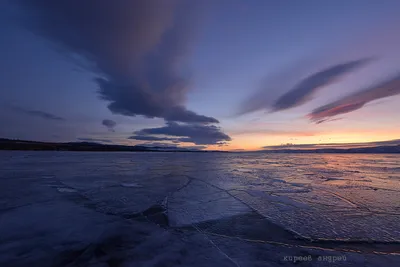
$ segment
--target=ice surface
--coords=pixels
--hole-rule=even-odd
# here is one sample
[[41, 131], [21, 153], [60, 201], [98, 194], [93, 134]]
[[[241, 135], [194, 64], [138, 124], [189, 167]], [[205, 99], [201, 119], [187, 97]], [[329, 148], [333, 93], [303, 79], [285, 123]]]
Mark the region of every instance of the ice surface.
[[339, 266], [400, 266], [400, 155], [283, 154], [231, 153], [145, 153], [6, 152], [2, 151], [0, 157], [0, 266], [215, 266], [270, 266], [293, 265], [285, 256], [312, 256], [313, 262], [296, 262], [301, 266], [328, 266], [329, 262], [317, 261], [318, 256], [346, 256], [346, 262], [335, 262]]

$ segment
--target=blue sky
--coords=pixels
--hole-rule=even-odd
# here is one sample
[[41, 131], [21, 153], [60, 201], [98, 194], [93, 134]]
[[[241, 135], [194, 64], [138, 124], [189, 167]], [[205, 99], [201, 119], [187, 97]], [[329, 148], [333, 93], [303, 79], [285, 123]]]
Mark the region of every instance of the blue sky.
[[[256, 1], [223, 0], [209, 1], [149, 1], [98, 1], [88, 0], [85, 7], [80, 1], [42, 1], [18, 0], [1, 3], [1, 35], [0, 110], [0, 137], [52, 141], [74, 141], [82, 138], [103, 139], [122, 144], [138, 144], [154, 142], [184, 146], [207, 146], [220, 149], [253, 149], [285, 143], [341, 143], [381, 141], [400, 138], [399, 110], [400, 36], [399, 1]], [[116, 124], [111, 130], [102, 124], [103, 120], [113, 120]], [[287, 108], [277, 108], [278, 104], [284, 102]]]

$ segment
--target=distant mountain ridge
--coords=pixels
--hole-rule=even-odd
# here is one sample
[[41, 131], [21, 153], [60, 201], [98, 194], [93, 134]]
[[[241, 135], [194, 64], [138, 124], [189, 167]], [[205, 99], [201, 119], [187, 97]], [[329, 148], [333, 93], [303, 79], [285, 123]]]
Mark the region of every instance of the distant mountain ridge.
[[53, 142], [44, 142], [21, 140], [16, 140], [10, 139], [0, 138], [0, 150], [12, 150], [45, 151], [111, 151], [125, 151], [129, 152], [142, 151], [147, 151], [151, 152], [160, 151], [168, 152], [166, 151], [181, 152], [211, 152], [193, 149], [184, 148], [176, 147], [159, 147], [155, 146], [153, 147], [136, 145], [136, 146], [115, 145], [109, 144], [102, 144], [94, 142], [65, 142], [61, 143]]
[[390, 154], [395, 153], [400, 153], [400, 145], [384, 146], [376, 146], [344, 149], [340, 148], [298, 149], [275, 149], [252, 151], [219, 151], [215, 150], [213, 151], [199, 150], [187, 148], [176, 147], [140, 146], [142, 145], [128, 146], [122, 145], [102, 144], [94, 142], [64, 142], [60, 143], [54, 142], [43, 142], [0, 138], [0, 150], [12, 150], [45, 151], [120, 151], [133, 152], [137, 151], [160, 152], [219, 152], [242, 153], [320, 153], [368, 153], [373, 154], [386, 153]]
[[400, 143], [399, 145], [385, 146], [359, 147], [361, 148], [350, 148], [346, 149], [340, 148], [331, 148], [309, 149], [282, 149], [266, 150], [261, 150], [256, 152], [263, 153], [369, 153], [373, 154], [384, 153], [400, 153]]

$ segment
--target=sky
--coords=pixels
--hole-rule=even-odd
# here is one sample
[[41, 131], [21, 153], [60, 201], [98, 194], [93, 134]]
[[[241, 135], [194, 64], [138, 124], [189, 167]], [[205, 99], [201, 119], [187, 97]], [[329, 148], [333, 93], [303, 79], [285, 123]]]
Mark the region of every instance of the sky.
[[58, 142], [89, 141], [109, 144], [174, 146], [204, 149], [233, 150], [256, 150], [284, 144], [294, 145], [379, 143], [385, 141], [400, 140], [400, 15], [400, 1], [394, 0], [281, 1], [265, 0], [113, 0], [0, 0], [0, 126], [0, 137], [17, 139]]

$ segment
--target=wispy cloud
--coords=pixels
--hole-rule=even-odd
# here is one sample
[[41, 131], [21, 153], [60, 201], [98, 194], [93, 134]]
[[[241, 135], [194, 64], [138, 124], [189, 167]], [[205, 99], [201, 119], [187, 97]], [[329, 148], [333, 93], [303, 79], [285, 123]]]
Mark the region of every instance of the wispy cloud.
[[173, 0], [130, 1], [122, 0], [105, 1], [101, 0], [43, 0], [39, 1], [23, 0], [15, 0], [21, 5], [26, 16], [27, 25], [35, 32], [60, 46], [66, 53], [80, 56], [83, 60], [78, 63], [96, 75], [99, 97], [107, 102], [109, 110], [114, 113], [129, 116], [143, 115], [150, 118], [157, 117], [172, 121], [204, 123], [218, 123], [217, 119], [201, 115], [186, 109], [185, 104], [186, 95], [190, 86], [190, 82], [182, 73], [182, 63], [191, 45], [193, 26], [198, 10], [197, 6], [200, 2]]
[[230, 134], [235, 135], [260, 135], [265, 136], [269, 135], [274, 136], [298, 136], [296, 137], [305, 136], [314, 136], [318, 134], [319, 134], [319, 132], [310, 130], [305, 130], [303, 131], [299, 130], [295, 130], [265, 129], [255, 128], [250, 126], [246, 129], [247, 128], [241, 129], [236, 129], [229, 131]]
[[365, 59], [354, 60], [334, 65], [310, 75], [300, 81], [290, 90], [275, 100], [268, 98], [264, 92], [274, 90], [280, 91], [286, 89], [277, 87], [279, 83], [283, 84], [282, 79], [286, 79], [286, 77], [279, 77], [281, 81], [276, 81], [272, 84], [266, 84], [264, 89], [258, 92], [242, 103], [240, 114], [250, 113], [251, 112], [264, 109], [274, 111], [281, 111], [299, 106], [310, 101], [315, 93], [319, 90], [345, 77], [345, 75], [358, 69], [373, 61], [369, 58], [363, 58]]
[[326, 120], [338, 115], [352, 112], [362, 108], [368, 103], [375, 100], [388, 97], [393, 96], [400, 94], [400, 75], [396, 76], [396, 77], [362, 90], [350, 95], [344, 97], [338, 100], [318, 108], [308, 115], [311, 121], [318, 123], [326, 122]]
[[23, 113], [32, 116], [37, 117], [48, 120], [59, 121], [65, 121], [65, 119], [56, 115], [52, 114], [48, 112], [38, 110], [34, 110], [23, 108], [24, 107], [11, 106], [11, 110], [12, 109], [21, 113]]
[[349, 73], [365, 65], [371, 61], [371, 59], [361, 59], [359, 60], [351, 61], [344, 63], [332, 66], [328, 68], [313, 74], [309, 76], [301, 81], [291, 90], [287, 93], [282, 96], [274, 103], [273, 107], [273, 111], [278, 111], [287, 109], [295, 107], [303, 104], [311, 100], [313, 94], [319, 89], [338, 81], [339, 79], [344, 77], [344, 75]]

